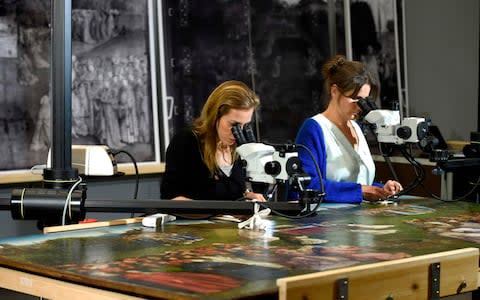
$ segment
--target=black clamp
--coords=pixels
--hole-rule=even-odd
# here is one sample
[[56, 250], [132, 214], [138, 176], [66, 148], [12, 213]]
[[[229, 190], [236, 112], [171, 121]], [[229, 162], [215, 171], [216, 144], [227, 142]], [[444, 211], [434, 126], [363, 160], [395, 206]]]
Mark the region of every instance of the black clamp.
[[348, 298], [348, 278], [341, 278], [336, 281], [336, 300], [347, 300]]
[[428, 299], [433, 300], [440, 299], [440, 263], [433, 263], [430, 265], [429, 280], [430, 284], [429, 285], [429, 295]]

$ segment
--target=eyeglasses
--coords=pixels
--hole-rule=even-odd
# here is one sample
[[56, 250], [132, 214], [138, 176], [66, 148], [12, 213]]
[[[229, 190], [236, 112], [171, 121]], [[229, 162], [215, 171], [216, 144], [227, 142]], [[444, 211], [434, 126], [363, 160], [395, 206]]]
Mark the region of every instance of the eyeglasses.
[[347, 96], [345, 97], [349, 98], [349, 102], [354, 103], [364, 102], [369, 103], [375, 103], [375, 101], [370, 97], [363, 97], [351, 98]]
[[368, 96], [366, 97], [360, 97], [353, 99], [352, 97], [351, 101], [356, 103], [357, 102], [363, 101], [374, 102], [372, 98]]

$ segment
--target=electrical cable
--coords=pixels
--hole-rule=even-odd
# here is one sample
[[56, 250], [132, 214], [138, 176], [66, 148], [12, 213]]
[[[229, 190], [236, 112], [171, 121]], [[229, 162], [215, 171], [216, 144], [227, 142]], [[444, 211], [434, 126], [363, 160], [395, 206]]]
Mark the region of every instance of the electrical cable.
[[[424, 167], [414, 158], [412, 154], [407, 152], [404, 147], [399, 147], [402, 154], [413, 167], [416, 177], [411, 183], [398, 194], [398, 196], [406, 194], [415, 188], [420, 185], [432, 198], [445, 202], [455, 202], [459, 201], [464, 200], [474, 192], [477, 187], [480, 183], [480, 175], [475, 184], [472, 181], [473, 188], [463, 195], [459, 197], [452, 199], [443, 199], [439, 196], [434, 194], [428, 187], [423, 184], [426, 174]], [[387, 162], [387, 156], [383, 152], [381, 144], [378, 140], [377, 136], [374, 134], [378, 144], [380, 152], [384, 158], [390, 169], [394, 178], [397, 178], [394, 170], [389, 159]]]
[[422, 183], [425, 178], [425, 171], [422, 165], [417, 161], [415, 159], [411, 154], [406, 151], [404, 147], [399, 147], [400, 151], [402, 154], [412, 166], [416, 176], [412, 182], [400, 192], [397, 194], [398, 196], [407, 194], [408, 193], [414, 189], [420, 184]]
[[[318, 201], [315, 206], [312, 210], [305, 214], [293, 215], [289, 215], [281, 213], [278, 211], [270, 208], [273, 213], [280, 216], [291, 219], [300, 219], [312, 216], [316, 214], [318, 209], [323, 201], [325, 194], [325, 190], [323, 177], [320, 171], [319, 165], [314, 156], [312, 152], [309, 148], [302, 144], [294, 144], [295, 147], [299, 147], [307, 151], [313, 162], [317, 173], [319, 177], [319, 183], [321, 191], [320, 192]], [[269, 208], [269, 207], [261, 202], [257, 202], [261, 207], [265, 208]], [[310, 205], [310, 203], [306, 203], [306, 205]], [[276, 146], [271, 144], [269, 145]]]
[[[124, 150], [119, 150], [115, 152], [113, 150], [112, 153], [114, 157], [122, 153], [126, 154], [131, 160], [134, 166], [135, 171], [136, 179], [134, 194], [134, 200], [136, 200], [138, 196], [139, 182], [139, 173], [137, 163], [133, 155], [128, 152]], [[131, 213], [131, 217], [133, 218], [134, 217], [134, 213]]]
[[408, 187], [404, 188], [398, 195], [398, 196], [406, 194], [415, 188], [420, 185], [432, 198], [445, 202], [456, 202], [464, 200], [474, 192], [476, 188], [480, 183], [480, 175], [475, 184], [472, 181], [473, 188], [463, 195], [459, 197], [452, 199], [444, 199], [439, 196], [434, 194], [428, 187], [423, 184], [426, 174], [424, 167], [412, 156], [412, 154], [407, 152], [404, 147], [399, 147], [402, 154], [413, 167], [416, 177]]
[[[221, 215], [223, 214], [205, 214], [205, 216], [196, 217], [190, 216], [192, 215], [177, 214], [173, 213], [169, 213], [169, 215], [172, 215], [179, 218], [190, 220], [207, 220], [214, 217]], [[192, 214], [195, 215], [197, 214]], [[201, 213], [200, 215], [202, 215]]]
[[[320, 169], [318, 163], [315, 158], [311, 150], [306, 146], [302, 144], [288, 144], [291, 146], [295, 147], [299, 147], [307, 151], [313, 162], [318, 176], [319, 176], [319, 184], [321, 189], [321, 193], [324, 194], [325, 193], [324, 182], [323, 177], [320, 171]], [[278, 144], [268, 143], [264, 143], [264, 144], [272, 146], [275, 148], [279, 146], [284, 146], [284, 144]]]
[[272, 213], [279, 216], [291, 219], [301, 219], [313, 216], [317, 213], [317, 210], [321, 202], [320, 200], [315, 207], [316, 208], [307, 213], [302, 215], [303, 214], [295, 215], [289, 215], [281, 213], [280, 212], [269, 207], [261, 202], [257, 202], [261, 207], [270, 209]]
[[69, 212], [69, 216], [71, 220], [71, 204], [70, 206], [71, 200], [71, 196], [76, 187], [82, 182], [82, 177], [79, 176], [79, 178], [71, 187], [66, 198], [62, 215], [62, 225], [63, 227], [66, 223], [66, 215], [67, 209], [68, 207]]
[[[382, 148], [382, 143], [378, 142], [378, 138], [377, 141], [377, 142], [380, 154], [381, 154], [385, 161], [395, 181], [399, 182], [399, 178], [395, 170], [388, 154], [384, 153], [383, 149]], [[376, 135], [375, 136], [376, 138]]]
[[324, 180], [317, 161], [316, 160], [312, 152], [309, 148], [302, 144], [296, 144], [297, 147], [300, 147], [307, 151], [307, 152], [311, 158], [315, 166], [318, 177], [319, 175], [319, 180], [320, 190], [323, 195], [325, 195], [325, 193]]
[[276, 183], [272, 186], [274, 187], [269, 191], [268, 190], [265, 196], [266, 200], [269, 201], [271, 200], [273, 196], [276, 192], [278, 187], [278, 183]]
[[366, 126], [372, 134], [373, 135], [378, 146], [379, 151], [381, 155], [384, 159], [395, 181], [400, 182], [399, 178], [387, 153], [384, 152], [382, 146], [384, 143], [379, 142], [378, 137], [374, 131], [373, 128], [374, 125], [372, 124], [367, 123]]
[[444, 202], [457, 202], [462, 200], [466, 200], [466, 198], [472, 194], [480, 184], [480, 176], [479, 176], [476, 182], [468, 182], [473, 185], [473, 188], [463, 195], [453, 199], [444, 199], [436, 195], [435, 195], [429, 190], [425, 187], [424, 187], [430, 194], [434, 199]]

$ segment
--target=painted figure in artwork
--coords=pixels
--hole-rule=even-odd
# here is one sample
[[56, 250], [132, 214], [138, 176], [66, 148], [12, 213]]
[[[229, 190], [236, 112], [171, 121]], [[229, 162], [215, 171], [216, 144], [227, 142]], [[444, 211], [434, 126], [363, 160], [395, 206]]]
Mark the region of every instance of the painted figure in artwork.
[[35, 123], [35, 128], [30, 147], [31, 151], [45, 150], [49, 148], [50, 142], [50, 100], [48, 95], [43, 95], [40, 100], [40, 107], [38, 111], [36, 125]]

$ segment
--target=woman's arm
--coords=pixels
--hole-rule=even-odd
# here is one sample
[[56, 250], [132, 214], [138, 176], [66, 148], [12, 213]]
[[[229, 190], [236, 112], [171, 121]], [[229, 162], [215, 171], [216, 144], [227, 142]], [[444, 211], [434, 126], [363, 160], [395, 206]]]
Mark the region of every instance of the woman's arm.
[[327, 202], [358, 203], [362, 201], [363, 197], [362, 192], [362, 188], [360, 184], [353, 182], [339, 182], [326, 179], [326, 153], [324, 135], [321, 126], [314, 119], [309, 119], [304, 122], [297, 135], [296, 143], [301, 144], [308, 148], [313, 153], [313, 159], [309, 154], [303, 147], [299, 147], [299, 158], [302, 164], [302, 169], [312, 177], [311, 183], [306, 187], [321, 191], [320, 177], [313, 161], [314, 158], [318, 164], [326, 195], [325, 200]]
[[202, 192], [202, 184], [204, 189], [209, 189], [208, 185], [204, 184], [208, 176], [208, 171], [202, 162], [196, 138], [191, 131], [184, 130], [176, 134], [171, 141], [166, 152], [166, 167], [165, 172], [162, 178], [161, 191], [162, 198], [167, 199], [173, 199], [178, 197], [182, 197], [188, 199], [200, 199]]

